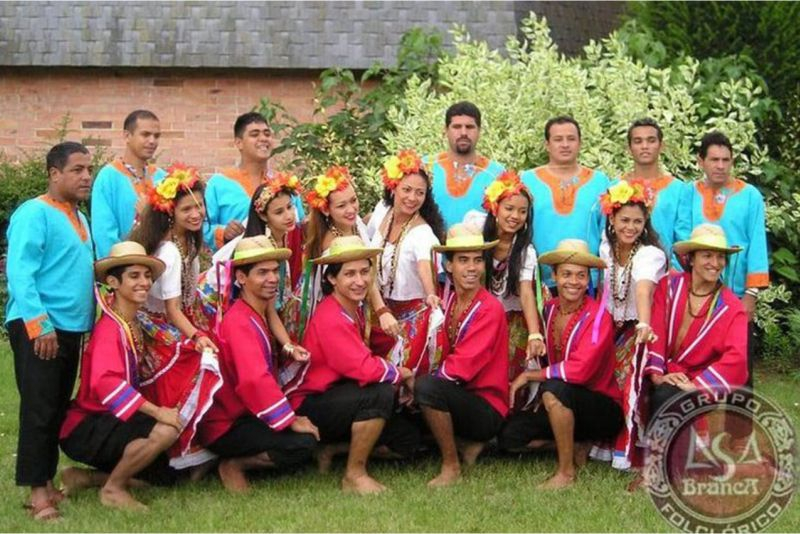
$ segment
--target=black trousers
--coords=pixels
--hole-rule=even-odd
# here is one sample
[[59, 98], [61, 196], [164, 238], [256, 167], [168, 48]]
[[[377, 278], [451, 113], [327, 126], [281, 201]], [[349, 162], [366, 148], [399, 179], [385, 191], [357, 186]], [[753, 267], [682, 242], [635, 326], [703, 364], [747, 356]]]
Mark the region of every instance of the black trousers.
[[262, 421], [252, 415], [247, 415], [237, 419], [229, 430], [215, 441], [207, 446], [208, 449], [223, 458], [247, 457], [266, 452], [277, 468], [282, 469], [290, 469], [298, 466], [309, 460], [316, 445], [316, 440], [312, 434], [298, 433], [288, 429], [278, 432], [273, 430]]
[[[565, 407], [573, 411], [575, 420], [574, 437], [575, 441], [583, 441], [612, 438], [616, 436], [625, 421], [620, 407], [613, 399], [579, 385], [570, 384], [561, 380], [551, 379], [541, 383], [541, 392], [551, 392]], [[499, 447], [506, 451], [523, 451], [532, 440], [549, 440], [554, 438], [547, 411], [541, 404], [536, 411], [522, 411], [511, 416], [502, 429], [498, 439]]]
[[40, 359], [34, 352], [34, 342], [29, 340], [22, 318], [8, 322], [7, 328], [14, 357], [15, 377], [20, 398], [19, 425], [16, 470], [16, 484], [20, 486], [42, 487], [55, 476], [59, 457], [59, 432], [66, 413], [76, 379], [82, 343], [82, 334], [57, 330], [58, 350], [56, 357], [50, 360]]
[[440, 411], [448, 412], [451, 416], [455, 435], [471, 441], [482, 442], [488, 441], [498, 433], [503, 422], [503, 417], [484, 399], [478, 395], [468, 391], [462, 386], [454, 382], [439, 378], [432, 375], [425, 375], [416, 380], [414, 393], [416, 402], [422, 407], [427, 407]]
[[[107, 473], [111, 473], [122, 458], [126, 447], [135, 440], [147, 438], [157, 423], [154, 418], [137, 411], [127, 421], [123, 421], [110, 413], [90, 414], [67, 436], [61, 440], [61, 448], [68, 457]], [[157, 485], [169, 485], [177, 481], [177, 472], [169, 466], [169, 459], [163, 451], [154, 461], [136, 474], [135, 478]]]
[[321, 442], [326, 443], [348, 442], [351, 437], [351, 425], [356, 422], [379, 418], [385, 419], [386, 423], [376, 445], [386, 445], [392, 451], [404, 457], [412, 455], [419, 447], [421, 438], [419, 430], [404, 414], [394, 414], [395, 390], [391, 384], [382, 383], [370, 384], [363, 387], [352, 381], [342, 381], [320, 394], [308, 396], [297, 410], [297, 414], [307, 416], [319, 429]]

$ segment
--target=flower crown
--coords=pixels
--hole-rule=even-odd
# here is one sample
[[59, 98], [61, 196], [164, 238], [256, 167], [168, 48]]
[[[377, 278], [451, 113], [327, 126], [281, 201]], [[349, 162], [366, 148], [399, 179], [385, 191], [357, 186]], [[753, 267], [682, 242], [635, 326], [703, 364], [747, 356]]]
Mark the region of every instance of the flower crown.
[[633, 203], [642, 203], [648, 210], [654, 205], [654, 194], [651, 188], [647, 186], [640, 180], [621, 180], [616, 184], [608, 188], [608, 191], [600, 196], [600, 201], [602, 212], [606, 215], [612, 214], [614, 210], [618, 209], [626, 204]]
[[150, 189], [149, 194], [149, 202], [153, 209], [167, 213], [172, 215], [175, 205], [175, 199], [179, 190], [182, 189], [190, 192], [200, 179], [199, 173], [197, 169], [177, 162], [166, 169], [167, 174], [161, 182], [155, 187]]
[[422, 160], [415, 151], [411, 149], [401, 151], [397, 154], [390, 157], [384, 164], [381, 170], [383, 182], [386, 188], [391, 191], [395, 189], [404, 176], [411, 174], [417, 173], [424, 168]]
[[484, 193], [483, 208], [492, 214], [496, 216], [499, 208], [499, 203], [503, 200], [524, 191], [528, 192], [527, 187], [522, 183], [520, 177], [513, 171], [507, 170], [502, 173], [486, 188]]
[[343, 166], [333, 166], [328, 169], [325, 174], [315, 177], [313, 187], [306, 197], [308, 204], [313, 208], [318, 209], [327, 208], [329, 195], [333, 192], [338, 191], [343, 191], [351, 182], [351, 177], [347, 168]]
[[271, 177], [267, 179], [263, 182], [264, 187], [254, 202], [254, 206], [257, 212], [264, 213], [269, 202], [281, 192], [286, 192], [299, 195], [302, 194], [302, 187], [299, 179], [293, 174], [285, 172], [277, 172]]

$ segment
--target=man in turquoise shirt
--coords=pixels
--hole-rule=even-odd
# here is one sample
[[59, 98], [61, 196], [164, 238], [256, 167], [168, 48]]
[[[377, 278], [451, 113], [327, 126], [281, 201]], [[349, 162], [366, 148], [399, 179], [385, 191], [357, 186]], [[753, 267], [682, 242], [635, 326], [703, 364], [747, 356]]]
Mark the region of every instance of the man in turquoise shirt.
[[466, 213], [471, 210], [484, 211], [482, 206], [484, 191], [505, 169], [499, 163], [477, 153], [476, 147], [480, 137], [481, 121], [481, 113], [477, 106], [468, 101], [461, 101], [449, 107], [445, 115], [445, 133], [449, 146], [448, 151], [425, 157], [425, 164], [432, 174], [432, 193], [441, 213], [447, 228], [462, 222]]
[[146, 110], [137, 110], [130, 113], [125, 119], [123, 132], [126, 146], [123, 156], [104, 166], [98, 174], [93, 186], [91, 200], [91, 227], [98, 257], [107, 257], [113, 244], [126, 239], [135, 221], [147, 202], [147, 190], [162, 181], [165, 174], [163, 170], [149, 163], [158, 148], [161, 135], [159, 120], [153, 112]]
[[32, 516], [40, 521], [59, 518], [57, 503], [64, 497], [52, 487], [59, 457], [58, 435], [74, 385], [79, 361], [82, 334], [91, 329], [94, 314], [92, 242], [87, 221], [77, 206], [88, 198], [91, 190], [91, 158], [87, 149], [79, 143], [65, 142], [52, 148], [47, 156], [48, 188], [45, 194], [25, 202], [13, 213], [7, 232], [8, 249], [7, 262], [8, 294], [6, 325], [14, 358], [15, 377], [20, 397], [19, 435], [16, 463], [16, 485], [31, 488], [30, 503]]
[[657, 122], [649, 118], [635, 120], [629, 128], [627, 135], [628, 148], [633, 160], [633, 170], [621, 177], [626, 180], [640, 180], [650, 188], [655, 197], [651, 213], [652, 226], [657, 233], [661, 244], [668, 255], [673, 258], [671, 264], [676, 269], [681, 269], [672, 251], [672, 246], [676, 239], [676, 223], [685, 184], [679, 179], [664, 171], [660, 164], [660, 156], [663, 145], [663, 132]]
[[[240, 154], [240, 163], [238, 167], [225, 169], [211, 176], [206, 185], [205, 196], [207, 219], [203, 229], [205, 243], [215, 252], [224, 244], [245, 231], [244, 222], [248, 215], [252, 196], [258, 186], [270, 178], [269, 159], [271, 155], [273, 139], [271, 129], [264, 116], [255, 112], [248, 112], [238, 117], [234, 124], [234, 143]], [[299, 196], [293, 196], [292, 200], [296, 210], [298, 222], [305, 217], [302, 201]]]
[[[578, 161], [581, 145], [581, 131], [578, 122], [570, 116], [558, 116], [547, 121], [544, 132], [548, 163], [543, 166], [522, 172], [521, 178], [534, 197], [533, 243], [538, 256], [554, 250], [559, 242], [565, 239], [580, 239], [588, 242], [592, 254], [598, 253], [603, 220], [599, 205], [599, 196], [608, 189], [610, 181], [602, 171], [580, 165]], [[542, 279], [552, 284], [551, 267], [542, 265]]]

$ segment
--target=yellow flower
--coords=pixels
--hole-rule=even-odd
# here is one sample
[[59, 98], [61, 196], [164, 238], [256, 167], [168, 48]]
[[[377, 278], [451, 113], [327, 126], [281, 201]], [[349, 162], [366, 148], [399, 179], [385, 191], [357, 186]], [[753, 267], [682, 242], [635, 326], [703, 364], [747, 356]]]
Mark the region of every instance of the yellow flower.
[[388, 178], [392, 180], [397, 180], [402, 179], [403, 173], [400, 169], [400, 165], [401, 161], [397, 156], [391, 156], [386, 162], [384, 166], [386, 173]]
[[180, 180], [176, 177], [170, 177], [163, 180], [156, 188], [157, 193], [163, 198], [171, 200], [175, 198], [180, 184]]
[[626, 181], [622, 180], [617, 184], [609, 188], [608, 192], [609, 192], [610, 201], [615, 204], [625, 204], [635, 192], [634, 188]]
[[485, 195], [490, 202], [495, 203], [502, 194], [506, 189], [506, 185], [501, 181], [497, 180], [491, 183], [485, 191]]
[[332, 192], [336, 189], [337, 185], [336, 179], [330, 177], [325, 175], [322, 175], [317, 178], [316, 184], [314, 190], [320, 197], [325, 198]]
[[287, 181], [287, 185], [292, 188], [297, 188], [297, 187], [299, 183], [299, 179], [295, 175], [291, 175], [288, 179]]

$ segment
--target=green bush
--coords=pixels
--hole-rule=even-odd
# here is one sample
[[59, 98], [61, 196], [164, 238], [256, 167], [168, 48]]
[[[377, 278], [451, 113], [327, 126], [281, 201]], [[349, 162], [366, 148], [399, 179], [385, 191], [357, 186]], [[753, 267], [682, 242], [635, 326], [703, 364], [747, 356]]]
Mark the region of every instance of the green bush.
[[759, 175], [767, 156], [765, 147], [758, 142], [755, 112], [764, 101], [764, 89], [748, 77], [733, 77], [714, 80], [714, 98], [703, 98], [697, 88], [709, 86], [697, 60], [686, 56], [673, 66], [661, 68], [651, 67], [631, 57], [627, 44], [618, 33], [585, 47], [583, 57], [570, 58], [560, 54], [552, 40], [545, 19], [532, 17], [523, 22], [521, 29], [522, 40], [510, 37], [504, 54], [470, 38], [463, 28], [454, 32], [456, 54], [441, 58], [439, 66], [439, 83], [446, 91], [436, 91], [430, 80], [410, 79], [401, 101], [388, 114], [395, 128], [386, 132], [384, 144], [391, 151], [406, 147], [415, 147], [425, 152], [442, 150], [441, 123], [445, 110], [454, 101], [465, 99], [475, 102], [482, 110], [483, 118], [480, 147], [483, 152], [513, 168], [526, 169], [546, 162], [542, 130], [547, 119], [558, 114], [570, 114], [580, 122], [583, 136], [582, 162], [616, 176], [631, 166], [624, 138], [631, 120], [644, 116], [654, 117], [662, 126], [666, 137], [664, 165], [683, 179], [697, 177], [695, 148], [703, 133], [718, 127], [730, 136], [737, 152], [737, 172], [750, 177]]

